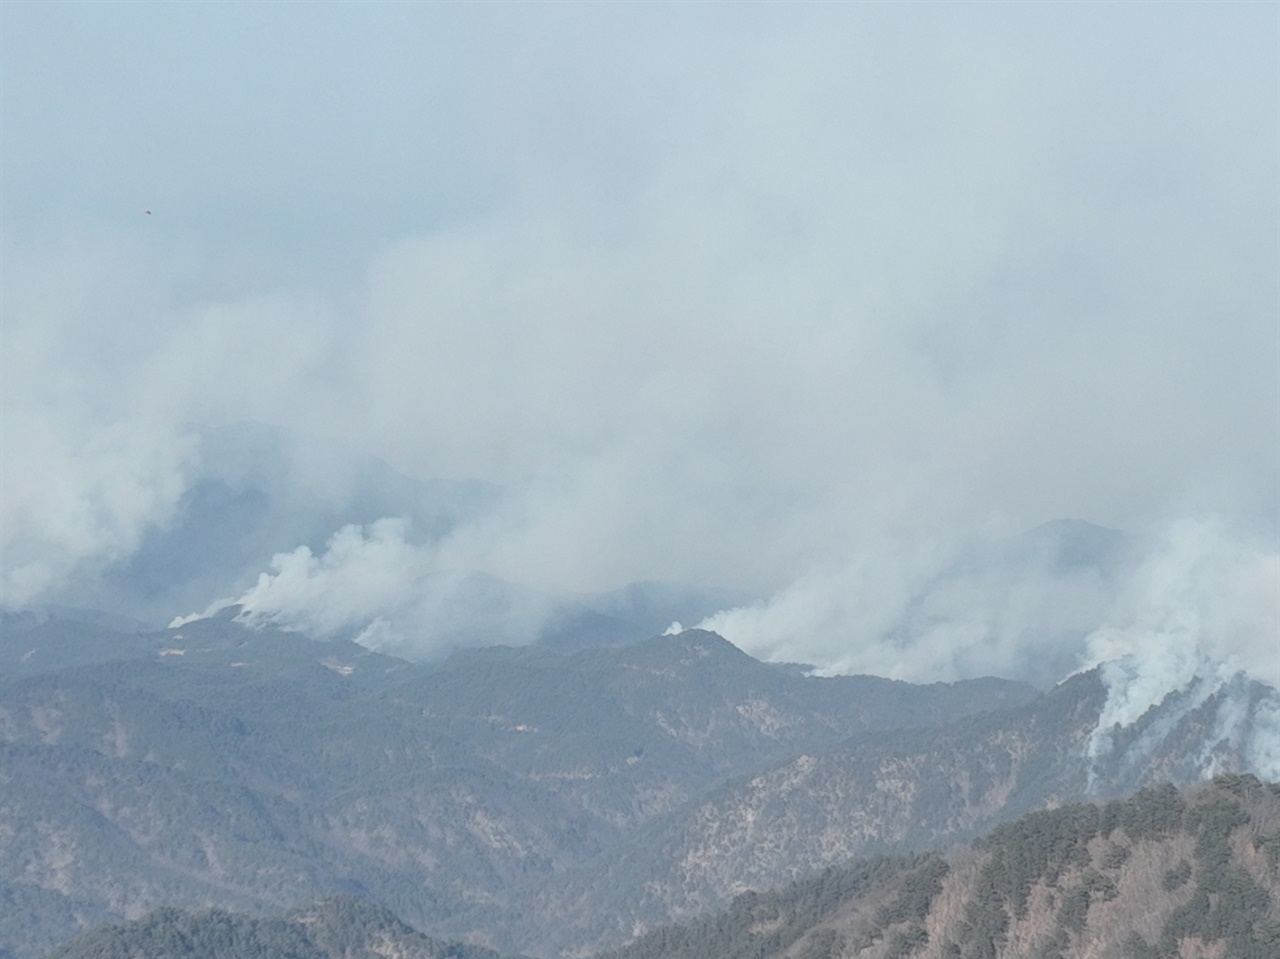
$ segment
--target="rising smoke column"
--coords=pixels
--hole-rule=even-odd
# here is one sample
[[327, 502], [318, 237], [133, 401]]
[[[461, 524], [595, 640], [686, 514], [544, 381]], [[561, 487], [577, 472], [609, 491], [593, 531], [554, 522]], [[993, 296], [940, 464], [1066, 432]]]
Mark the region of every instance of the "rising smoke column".
[[[1209, 704], [1214, 708], [1210, 743], [1226, 741], [1258, 776], [1280, 780], [1280, 588], [1280, 554], [1258, 541], [1231, 535], [1219, 522], [1205, 519], [1174, 522], [1127, 582], [1108, 620], [1086, 638], [1085, 665], [1099, 665], [1108, 698], [1085, 748], [1086, 757], [1095, 764], [1114, 753], [1116, 731], [1136, 725], [1154, 707], [1164, 704], [1158, 719], [1126, 746], [1125, 763], [1136, 766], [1159, 750], [1182, 718]], [[1214, 756], [1207, 752], [1198, 758], [1201, 776], [1218, 772]], [[1260, 698], [1249, 694], [1245, 676], [1268, 685]]]
[[321, 638], [348, 638], [378, 651], [424, 659], [458, 646], [523, 644], [534, 640], [552, 605], [546, 593], [513, 586], [484, 575], [447, 566], [441, 546], [410, 543], [407, 519], [385, 518], [365, 526], [350, 524], [336, 531], [318, 555], [305, 545], [273, 557], [270, 571], [259, 574], [256, 584], [239, 596], [216, 601], [203, 611], [173, 620], [172, 629], [227, 607], [238, 606], [237, 620], [251, 626], [271, 625]]

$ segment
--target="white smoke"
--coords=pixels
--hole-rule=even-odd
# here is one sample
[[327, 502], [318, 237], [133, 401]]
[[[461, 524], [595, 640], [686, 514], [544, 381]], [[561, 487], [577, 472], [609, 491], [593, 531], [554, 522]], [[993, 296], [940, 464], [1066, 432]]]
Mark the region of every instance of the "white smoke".
[[519, 644], [533, 641], [551, 603], [546, 594], [505, 584], [492, 578], [444, 566], [439, 547], [409, 543], [406, 520], [386, 517], [365, 527], [349, 524], [336, 532], [318, 556], [305, 546], [274, 556], [270, 572], [262, 573], [253, 587], [238, 597], [219, 600], [204, 611], [173, 620], [174, 628], [232, 605], [241, 607], [236, 619], [252, 626], [269, 624], [323, 638], [346, 637], [376, 650], [424, 658], [459, 645]]
[[[1268, 539], [1246, 535], [1215, 517], [1179, 520], [1132, 542], [1128, 552], [1083, 562], [1059, 562], [1070, 550], [983, 552], [957, 546], [913, 551], [880, 547], [840, 568], [806, 576], [766, 601], [720, 612], [700, 622], [761, 659], [812, 663], [819, 674], [862, 672], [918, 681], [954, 680], [988, 673], [1054, 681], [1073, 669], [1099, 667], [1108, 697], [1083, 751], [1093, 766], [1115, 753], [1117, 732], [1143, 721], [1140, 733], [1124, 735], [1123, 764], [1133, 770], [1166, 751], [1184, 719], [1213, 700], [1204, 755], [1190, 758], [1204, 776], [1218, 771], [1221, 745], [1258, 775], [1280, 778], [1280, 552]], [[1258, 679], [1272, 690], [1258, 697], [1239, 678]], [[1075, 523], [1075, 533], [1105, 532]]]
[[224, 295], [206, 302], [175, 304], [175, 291], [191, 280], [182, 251], [150, 249], [135, 233], [116, 230], [53, 238], [36, 233], [17, 243], [0, 237], [5, 289], [0, 304], [0, 599], [7, 607], [67, 599], [88, 592], [104, 571], [133, 555], [148, 535], [167, 526], [192, 483], [223, 465], [207, 460], [201, 447], [201, 425], [244, 418], [292, 406], [323, 419], [321, 402], [291, 403], [295, 385], [313, 381], [329, 347], [323, 308], [307, 296]]
[[10, 408], [3, 415], [4, 442], [8, 450], [3, 469], [3, 494], [0, 498], [0, 605], [17, 608], [36, 601], [71, 581], [91, 579], [110, 563], [133, 553], [147, 532], [164, 524], [172, 515], [198, 459], [195, 439], [146, 422], [120, 423], [87, 432], [53, 422], [39, 410]]
[[[697, 625], [720, 633], [750, 654], [766, 660], [809, 663], [824, 675], [859, 672], [915, 681], [945, 681], [991, 674], [1028, 678], [1048, 684], [1057, 680], [1076, 663], [1081, 639], [1101, 621], [1114, 588], [1107, 565], [1055, 562], [1056, 539], [1028, 543], [1025, 537], [1002, 545], [978, 540], [929, 541], [912, 549], [909, 543], [880, 541], [845, 565], [807, 575], [764, 602], [720, 612]], [[1073, 524], [1099, 535], [1111, 532], [1084, 524]]]
[[[1126, 748], [1125, 761], [1134, 765], [1155, 752], [1181, 719], [1217, 694], [1222, 694], [1206, 750], [1224, 739], [1246, 756], [1256, 774], [1280, 778], [1280, 692], [1251, 704], [1232, 695], [1233, 677], [1242, 674], [1280, 688], [1280, 555], [1274, 548], [1230, 533], [1218, 520], [1202, 519], [1176, 522], [1126, 582], [1107, 621], [1086, 638], [1085, 666], [1100, 665], [1108, 696], [1096, 727], [1086, 745], [1086, 755], [1095, 762], [1113, 752], [1115, 729], [1134, 725], [1154, 706], [1166, 704], [1157, 720]], [[1199, 760], [1205, 775], [1215, 772], [1215, 760], [1208, 751]], [[1167, 700], [1173, 692], [1182, 694], [1177, 700]]]
[[1274, 545], [1230, 531], [1219, 519], [1184, 519], [1170, 525], [1123, 586], [1108, 617], [1087, 639], [1085, 666], [1128, 658], [1134, 666], [1116, 673], [1111, 684], [1118, 692], [1114, 721], [1132, 722], [1134, 709], [1157, 692], [1181, 688], [1194, 672], [1196, 663], [1205, 657], [1231, 672], [1242, 671], [1272, 685], [1280, 686], [1280, 553]]
[[[54, 5], [29, 4], [0, 65], [9, 81], [3, 210], [3, 564], [6, 601], [56, 597], [61, 579], [110, 564], [167, 521], [189, 475], [185, 426], [260, 420], [364, 449], [411, 478], [474, 478], [526, 492], [521, 507], [425, 551], [391, 530], [344, 533], [323, 552], [285, 552], [247, 598], [256, 616], [386, 644], [413, 643], [463, 611], [494, 606], [469, 570], [588, 592], [651, 578], [729, 587], [774, 599], [708, 620], [758, 656], [926, 680], [997, 672], [1051, 682], [1079, 663], [1083, 637], [1107, 625], [1122, 657], [1130, 627], [1107, 577], [1037, 566], [956, 567], [988, 515], [1016, 529], [1062, 515], [1139, 528], [1199, 481], [1244, 515], [1276, 515], [1275, 71], [1266, 9], [1117, 9], [1104, 30], [1092, 14], [1043, 5], [1026, 14], [869, 5], [757, 6], [748, 18], [713, 7], [617, 6], [595, 19], [536, 5], [514, 19], [424, 5], [386, 5], [362, 19], [289, 10], [246, 32], [233, 12], [212, 31], [106, 4], [92, 30], [66, 31]], [[174, 57], [142, 58], [127, 76], [82, 73], [102, 57], [130, 58], [142, 33]], [[336, 76], [355, 95], [318, 107], [310, 77]], [[234, 91], [188, 63], [251, 71]], [[210, 116], [236, 116], [214, 152], [202, 150]], [[518, 635], [523, 599], [489, 633]], [[384, 55], [388, 35], [421, 37], [397, 56]], [[163, 105], [137, 91], [171, 90]]]
[[1280, 694], [1263, 699], [1257, 706], [1252, 718], [1254, 731], [1245, 756], [1253, 769], [1257, 770], [1259, 775], [1271, 781], [1280, 781]]
[[[1100, 717], [1083, 748], [1092, 768], [1115, 753], [1117, 731], [1144, 722], [1138, 735], [1126, 735], [1122, 763], [1135, 771], [1166, 750], [1185, 717], [1213, 702], [1204, 754], [1190, 758], [1202, 776], [1218, 772], [1223, 745], [1255, 774], [1280, 778], [1280, 589], [1280, 552], [1267, 540], [1242, 534], [1215, 517], [1179, 520], [1150, 535], [1124, 562], [1111, 566], [1055, 564], [1033, 554], [975, 564], [962, 561], [963, 550], [908, 553], [881, 548], [835, 572], [807, 577], [762, 604], [724, 611], [701, 622], [760, 658], [812, 663], [824, 674], [858, 671], [915, 680], [949, 680], [989, 672], [1026, 678], [1037, 676], [1031, 661], [1099, 668], [1108, 693]], [[1237, 677], [1248, 676], [1273, 688], [1260, 698], [1247, 692]]]

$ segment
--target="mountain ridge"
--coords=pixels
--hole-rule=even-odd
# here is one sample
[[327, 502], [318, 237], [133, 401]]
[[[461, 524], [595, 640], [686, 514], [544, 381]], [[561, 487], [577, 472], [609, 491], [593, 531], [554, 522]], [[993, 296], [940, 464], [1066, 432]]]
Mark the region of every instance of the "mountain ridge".
[[[249, 628], [227, 615], [137, 637], [82, 623], [61, 624], [74, 666], [22, 661], [30, 635], [6, 636], [0, 660], [18, 665], [0, 676], [0, 820], [15, 827], [0, 833], [0, 897], [15, 908], [0, 911], [0, 945], [28, 954], [93, 922], [139, 914], [152, 905], [276, 908], [337, 891], [367, 895], [423, 929], [507, 951], [533, 954], [617, 945], [638, 931], [725, 903], [746, 883], [778, 883], [847, 855], [957, 840], [1028, 807], [1086, 797], [1091, 771], [1101, 792], [1144, 785], [1152, 770], [1200, 776], [1192, 766], [1122, 760], [1154, 742], [1148, 732], [1113, 737], [1114, 763], [1085, 755], [1109, 692], [1098, 671], [1079, 675], [1047, 693], [995, 678], [924, 686], [873, 677], [810, 677], [794, 667], [760, 663], [715, 634], [697, 631], [575, 651], [535, 646], [462, 650], [435, 663], [413, 664], [340, 641], [318, 642], [296, 633]], [[1207, 742], [1220, 714], [1269, 708], [1274, 693], [1245, 683], [1196, 699], [1195, 709], [1156, 705], [1149, 728], [1167, 730], [1164, 749], [1228, 767], [1248, 763], [1237, 747]], [[83, 662], [98, 640], [123, 644], [123, 658]], [[932, 782], [922, 774], [931, 763], [949, 772]], [[870, 811], [854, 824], [849, 809]]]
[[1245, 775], [1226, 775], [1177, 791], [1168, 784], [1104, 803], [1067, 805], [1031, 813], [997, 827], [971, 843], [942, 853], [878, 858], [834, 866], [787, 886], [738, 896], [728, 908], [679, 926], [660, 928], [596, 959], [667, 959], [676, 955], [709, 959], [1003, 959], [1169, 959], [1186, 956], [1270, 959], [1280, 947], [1280, 786]]
[[[999, 959], [1169, 959], [1188, 956], [1269, 959], [1280, 945], [1280, 783], [1264, 783], [1249, 775], [1225, 775], [1177, 791], [1166, 783], [1118, 800], [1061, 806], [1022, 815], [950, 850], [867, 857], [835, 864], [785, 885], [743, 892], [722, 910], [704, 914], [684, 924], [657, 928], [593, 959]], [[164, 953], [167, 959], [223, 959], [234, 946], [237, 959], [342, 959], [393, 955], [407, 959], [496, 959], [513, 954], [423, 936], [381, 906], [340, 894], [274, 916], [256, 917], [215, 909], [192, 912], [165, 906], [131, 922], [104, 925], [54, 948], [45, 959], [132, 959]]]

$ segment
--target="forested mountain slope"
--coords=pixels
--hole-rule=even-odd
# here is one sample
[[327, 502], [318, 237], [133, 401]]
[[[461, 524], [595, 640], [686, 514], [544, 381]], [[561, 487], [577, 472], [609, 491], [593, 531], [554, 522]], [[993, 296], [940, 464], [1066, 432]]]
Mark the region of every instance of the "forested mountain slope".
[[[425, 928], [480, 905], [496, 903], [628, 843], [639, 827], [728, 780], [865, 731], [923, 722], [949, 723], [978, 709], [1030, 700], [1034, 689], [997, 680], [923, 687], [866, 677], [818, 679], [755, 661], [715, 635], [693, 631], [627, 646], [563, 653], [541, 648], [492, 648], [458, 655], [437, 666], [413, 665], [346, 643], [317, 643], [295, 634], [250, 630], [222, 616], [149, 635], [48, 618], [4, 637], [13, 667], [0, 677], [0, 947], [25, 957], [98, 922], [140, 915], [159, 905], [278, 909], [333, 892], [359, 892]], [[76, 664], [58, 669], [58, 655]]]
[[103, 624], [46, 620], [4, 640], [12, 668], [0, 675], [0, 947], [25, 958], [103, 921], [138, 918], [159, 906], [277, 911], [336, 892], [364, 896], [434, 934], [528, 955], [576, 954], [621, 945], [645, 930], [721, 907], [747, 888], [769, 888], [856, 856], [927, 849], [968, 838], [1025, 811], [1087, 798], [1123, 795], [1151, 782], [1196, 782], [1210, 769], [1247, 771], [1280, 694], [1243, 678], [1173, 693], [1124, 728], [1100, 729], [1109, 692], [1099, 671], [1083, 673], [1042, 694], [1025, 685], [991, 679], [921, 686], [870, 677], [816, 678], [797, 668], [759, 663], [715, 634], [693, 630], [626, 645], [567, 651], [538, 647], [473, 649], [432, 665], [408, 663], [349, 643], [316, 643], [298, 634], [246, 628], [227, 614], [156, 633], [136, 633]]
[[511, 900], [557, 921], [532, 941], [519, 913], [484, 904], [440, 927], [455, 936], [484, 934], [501, 947], [551, 954], [584, 946], [607, 948], [657, 924], [690, 918], [722, 906], [743, 890], [772, 888], [826, 866], [873, 853], [937, 848], [978, 835], [996, 824], [1032, 810], [1091, 798], [1121, 796], [1163, 781], [1196, 782], [1206, 756], [1225, 769], [1247, 768], [1247, 758], [1212, 734], [1219, 713], [1274, 705], [1276, 690], [1241, 678], [1191, 710], [1176, 696], [1156, 706], [1122, 736], [1119, 754], [1090, 754], [1107, 691], [1097, 670], [1077, 675], [1028, 703], [939, 725], [858, 734], [831, 749], [810, 751], [766, 770], [735, 779], [645, 825], [630, 841], [588, 863], [553, 876]]
[[705, 959], [953, 959], [1172, 959], [1191, 956], [1267, 959], [1280, 955], [1280, 784], [1263, 784], [1253, 777], [1232, 775], [1179, 792], [1168, 786], [1141, 791], [1127, 800], [1035, 812], [1001, 826], [973, 844], [942, 855], [878, 858], [835, 867], [774, 892], [742, 894], [727, 910], [684, 925], [659, 929], [608, 955], [608, 959], [667, 959], [692, 955]]
[[[1228, 775], [1179, 791], [1168, 785], [1142, 790], [1127, 799], [1094, 804], [1073, 804], [1027, 814], [951, 851], [877, 856], [834, 865], [776, 890], [740, 894], [727, 909], [682, 925], [659, 928], [595, 959], [1087, 959], [1174, 959], [1178, 957], [1269, 959], [1280, 953], [1280, 784], [1266, 784], [1249, 775]], [[54, 950], [47, 959], [220, 959], [233, 955], [238, 959], [351, 959], [386, 955], [411, 959], [492, 959], [496, 954], [482, 948], [426, 938], [375, 905], [340, 895], [278, 917], [258, 918], [211, 909], [193, 913], [166, 907], [137, 920], [95, 930]]]
[[410, 928], [386, 910], [351, 896], [334, 896], [277, 917], [255, 917], [212, 908], [193, 912], [165, 906], [137, 920], [94, 930], [55, 949], [46, 959], [376, 959], [498, 959], [494, 952], [478, 947], [432, 939]]

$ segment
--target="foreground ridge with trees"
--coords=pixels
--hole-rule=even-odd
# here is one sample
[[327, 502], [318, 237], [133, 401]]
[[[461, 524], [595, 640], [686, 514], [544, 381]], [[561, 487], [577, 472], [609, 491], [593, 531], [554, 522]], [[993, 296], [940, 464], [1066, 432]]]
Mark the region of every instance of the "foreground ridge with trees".
[[431, 938], [415, 931], [387, 910], [354, 896], [340, 895], [325, 898], [280, 917], [255, 917], [214, 908], [192, 911], [164, 907], [132, 922], [105, 926], [72, 940], [50, 953], [47, 959], [359, 959], [394, 956], [398, 959], [497, 959], [497, 954], [487, 949]]
[[356, 893], [441, 939], [479, 943], [507, 955], [580, 957], [624, 947], [643, 932], [713, 914], [746, 890], [766, 890], [870, 856], [946, 849], [1031, 811], [1133, 795], [1142, 787], [1201, 782], [1211, 771], [1260, 772], [1255, 757], [1269, 755], [1280, 691], [1242, 676], [1216, 686], [1175, 691], [1125, 727], [1099, 728], [1110, 693], [1098, 667], [1045, 690], [993, 678], [923, 686], [864, 676], [816, 677], [799, 667], [756, 661], [714, 633], [698, 631], [570, 651], [536, 647], [468, 649], [436, 663], [413, 664], [357, 647], [215, 618], [136, 635], [51, 615], [0, 631], [0, 821], [0, 959], [30, 959], [102, 924], [137, 919], [162, 906], [268, 916], [337, 893]]
[[[1217, 957], [1271, 959], [1280, 954], [1280, 785], [1233, 773], [1180, 791], [1167, 785], [1141, 790], [1128, 799], [1096, 804], [1072, 804], [1028, 814], [950, 852], [871, 857], [828, 868], [774, 891], [743, 893], [726, 909], [688, 923], [656, 929], [596, 959], [1040, 959]], [[239, 959], [355, 959], [393, 955], [407, 959], [497, 959], [489, 949], [427, 938], [379, 907], [349, 896], [337, 896], [281, 917], [262, 919], [216, 910], [159, 909], [141, 920], [99, 928], [54, 950], [46, 959], [216, 959], [234, 954]]]
[[1179, 791], [1168, 785], [1141, 790], [1129, 799], [1098, 804], [1074, 804], [1030, 814], [1000, 826], [979, 840], [946, 854], [881, 857], [827, 870], [774, 892], [743, 894], [726, 910], [683, 925], [661, 928], [608, 955], [606, 959], [856, 959], [1079, 959], [1102, 956], [1130, 959], [1172, 959], [1189, 956], [1270, 959], [1280, 955], [1280, 784], [1262, 782], [1250, 775], [1228, 775]]

